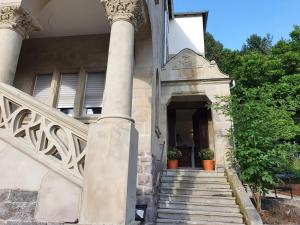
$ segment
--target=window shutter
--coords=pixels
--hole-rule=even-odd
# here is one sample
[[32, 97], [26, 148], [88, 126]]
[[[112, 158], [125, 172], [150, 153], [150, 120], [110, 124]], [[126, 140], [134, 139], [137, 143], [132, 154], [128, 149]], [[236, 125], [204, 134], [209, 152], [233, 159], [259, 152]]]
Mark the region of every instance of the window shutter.
[[85, 98], [84, 105], [85, 108], [93, 108], [102, 107], [103, 95], [105, 84], [105, 74], [103, 73], [89, 73], [87, 79], [85, 94]]
[[61, 79], [59, 91], [58, 102], [57, 108], [74, 108], [74, 105], [75, 99], [78, 83], [79, 75], [77, 74], [63, 74], [62, 76], [61, 74]]
[[33, 97], [34, 97], [38, 100], [46, 104], [48, 104], [48, 101], [50, 93], [51, 83], [52, 79], [52, 75], [48, 74], [44, 75], [37, 75], [36, 77], [35, 84], [33, 92]]

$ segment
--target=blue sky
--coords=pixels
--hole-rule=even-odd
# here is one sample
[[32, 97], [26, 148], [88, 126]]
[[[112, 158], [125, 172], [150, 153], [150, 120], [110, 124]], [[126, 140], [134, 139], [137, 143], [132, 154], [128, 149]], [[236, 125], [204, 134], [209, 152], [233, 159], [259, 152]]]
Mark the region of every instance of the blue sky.
[[288, 38], [289, 32], [293, 29], [293, 25], [297, 24], [300, 25], [300, 0], [174, 0], [176, 12], [184, 12], [209, 10], [207, 31], [213, 34], [215, 38], [223, 43], [226, 48], [236, 49], [240, 49], [242, 45], [251, 34], [256, 33], [263, 36], [269, 33], [273, 36], [273, 42], [275, 42], [282, 38]]

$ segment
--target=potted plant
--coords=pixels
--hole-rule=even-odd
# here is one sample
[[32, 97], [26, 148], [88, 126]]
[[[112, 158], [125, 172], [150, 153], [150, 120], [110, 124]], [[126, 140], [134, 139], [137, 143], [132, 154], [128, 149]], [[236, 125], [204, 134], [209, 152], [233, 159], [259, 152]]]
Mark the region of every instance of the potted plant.
[[214, 158], [214, 151], [210, 149], [204, 149], [199, 152], [199, 156], [202, 160], [203, 169], [206, 170], [214, 170], [214, 163], [215, 165]]
[[181, 154], [182, 155], [180, 151], [176, 148], [172, 148], [170, 147], [167, 152], [168, 161], [167, 162], [167, 168], [170, 169], [177, 169], [178, 167], [178, 159], [181, 158]]

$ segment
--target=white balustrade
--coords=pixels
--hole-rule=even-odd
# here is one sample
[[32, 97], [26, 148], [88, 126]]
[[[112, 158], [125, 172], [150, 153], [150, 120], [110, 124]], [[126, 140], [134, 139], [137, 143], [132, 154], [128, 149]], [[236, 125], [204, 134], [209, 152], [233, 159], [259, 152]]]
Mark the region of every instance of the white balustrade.
[[31, 96], [24, 93], [6, 84], [0, 83], [0, 138], [2, 133], [18, 142], [24, 143], [25, 150], [38, 155], [56, 167], [69, 172], [73, 174], [78, 181], [82, 180], [85, 159], [87, 148], [87, 142], [88, 126], [72, 118], [70, 118], [57, 110], [50, 107], [36, 100]]

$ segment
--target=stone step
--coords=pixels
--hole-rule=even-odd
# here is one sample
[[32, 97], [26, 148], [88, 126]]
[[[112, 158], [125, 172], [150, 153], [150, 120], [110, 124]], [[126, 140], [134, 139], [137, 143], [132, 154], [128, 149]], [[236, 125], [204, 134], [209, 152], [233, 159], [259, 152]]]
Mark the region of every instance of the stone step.
[[192, 188], [209, 189], [222, 189], [222, 188], [226, 189], [230, 189], [230, 185], [228, 183], [222, 182], [191, 182], [172, 181], [168, 181], [170, 182], [163, 182], [161, 183], [161, 187], [166, 187], [183, 188]]
[[194, 211], [192, 210], [201, 211], [207, 211], [226, 212], [239, 213], [240, 211], [239, 207], [236, 205], [223, 205], [219, 204], [203, 203], [195, 203], [177, 202], [163, 201], [159, 201], [158, 206], [159, 208], [170, 209], [189, 210]]
[[209, 177], [201, 177], [183, 176], [175, 176], [163, 175], [161, 179], [162, 182], [173, 181], [191, 182], [220, 182], [227, 183], [227, 182], [226, 178], [222, 176], [218, 177], [219, 176]]
[[214, 171], [210, 171], [196, 170], [164, 170], [163, 173], [163, 175], [181, 176], [185, 176], [200, 177], [207, 177], [224, 176], [224, 173], [218, 173]]
[[158, 218], [167, 219], [181, 220], [200, 221], [222, 222], [233, 223], [243, 223], [243, 218], [241, 214], [239, 213], [227, 213], [219, 212], [211, 211], [213, 212], [203, 211], [195, 211], [183, 210], [163, 209], [158, 209]]
[[186, 195], [201, 196], [222, 196], [228, 196], [228, 197], [232, 196], [232, 193], [230, 189], [208, 189], [204, 190], [192, 188], [161, 188], [160, 191], [160, 193], [165, 194]]
[[230, 205], [234, 205], [236, 204], [235, 199], [234, 197], [221, 197], [205, 196], [201, 196], [185, 195], [181, 195], [163, 194], [159, 194], [159, 199], [162, 201], [182, 202], [189, 203], [208, 203], [215, 204]]
[[220, 222], [202, 221], [196, 221], [198, 222], [193, 221], [183, 220], [165, 219], [157, 219], [156, 225], [244, 225], [244, 223], [232, 223]]

